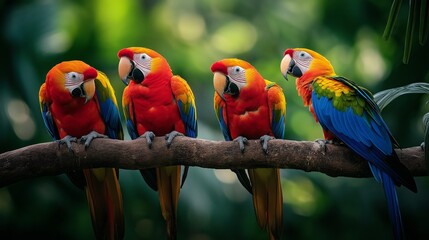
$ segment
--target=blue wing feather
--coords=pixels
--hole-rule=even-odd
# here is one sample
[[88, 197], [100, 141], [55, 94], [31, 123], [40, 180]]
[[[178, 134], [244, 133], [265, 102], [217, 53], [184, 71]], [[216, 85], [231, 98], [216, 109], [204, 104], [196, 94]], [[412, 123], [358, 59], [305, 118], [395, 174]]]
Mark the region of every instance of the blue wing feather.
[[[415, 183], [412, 177], [406, 168], [399, 161], [396, 154], [393, 150], [393, 146], [389, 131], [380, 115], [376, 112], [368, 113], [368, 110], [365, 110], [362, 116], [355, 114], [350, 106], [345, 111], [341, 111], [335, 108], [331, 99], [324, 96], [318, 96], [313, 90], [312, 97], [312, 101], [315, 113], [322, 127], [330, 131], [348, 146], [375, 167], [386, 173], [393, 178], [395, 182], [403, 184], [412, 190], [416, 189]], [[375, 174], [375, 179], [380, 180], [379, 174]]]
[[60, 138], [57, 127], [55, 123], [52, 115], [47, 104], [44, 102], [42, 102], [41, 105], [41, 112], [44, 123], [49, 133], [53, 139], [54, 140], [59, 140]]
[[394, 138], [386, 124], [380, 115], [381, 111], [380, 109], [374, 100], [374, 99], [371, 93], [367, 90], [366, 89], [359, 86], [355, 83], [343, 77], [338, 76], [332, 78], [344, 84], [357, 92], [357, 94], [365, 100], [365, 102], [369, 107], [370, 111], [367, 111], [367, 113], [377, 124], [382, 126], [382, 128], [386, 129], [392, 142], [397, 146], [399, 146], [395, 138]]
[[220, 107], [218, 108], [219, 114], [218, 112], [219, 120], [220, 127], [225, 140], [227, 141], [231, 141], [233, 140], [231, 136], [230, 135], [229, 130], [227, 126], [226, 122], [223, 116], [224, 107]]
[[180, 100], [179, 99], [177, 103], [178, 105], [181, 118], [185, 125], [185, 135], [189, 137], [196, 138], [197, 136], [197, 131], [198, 131], [196, 115], [195, 106], [194, 104], [189, 104], [189, 110], [185, 112], [185, 107], [182, 101]]
[[286, 100], [281, 87], [275, 83], [267, 80], [265, 80], [266, 84], [266, 88], [268, 103], [269, 108], [271, 112], [270, 118], [271, 122], [271, 129], [276, 139], [285, 139], [285, 129], [286, 107]]
[[[106, 126], [106, 130], [105, 134], [110, 138], [115, 139], [123, 139], [123, 133], [121, 121], [119, 112], [118, 107], [116, 104], [114, 93], [110, 83], [105, 82], [104, 86], [101, 80], [95, 78], [96, 90], [96, 96], [100, 110], [100, 114]], [[108, 81], [107, 79], [103, 81]]]

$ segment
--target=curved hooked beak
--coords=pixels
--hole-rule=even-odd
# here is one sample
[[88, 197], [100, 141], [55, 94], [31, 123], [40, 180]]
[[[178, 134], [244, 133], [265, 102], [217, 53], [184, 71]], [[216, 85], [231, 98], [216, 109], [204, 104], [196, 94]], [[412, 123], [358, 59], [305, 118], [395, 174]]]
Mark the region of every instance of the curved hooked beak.
[[95, 84], [94, 79], [88, 79], [79, 85], [71, 89], [69, 89], [70, 93], [73, 97], [78, 97], [85, 98], [85, 104], [94, 96], [95, 92]]
[[132, 61], [127, 57], [121, 57], [118, 66], [118, 71], [120, 78], [124, 83], [126, 85], [128, 85], [131, 79], [137, 83], [141, 83], [145, 78], [143, 71], [136, 67], [133, 61]]
[[288, 79], [288, 77], [287, 76], [289, 72], [288, 69], [289, 71], [290, 64], [292, 64], [292, 60], [293, 61], [290, 56], [291, 55], [286, 54], [283, 58], [280, 64], [280, 69], [283, 76], [287, 81]]
[[227, 76], [220, 72], [214, 72], [213, 83], [215, 91], [224, 99], [224, 95], [223, 97], [225, 87], [227, 84]]
[[131, 73], [134, 68], [134, 65], [132, 61], [127, 57], [121, 57], [119, 61], [118, 67], [118, 71], [120, 79], [122, 80], [125, 85], [128, 85], [130, 80], [131, 80]]
[[85, 80], [83, 84], [81, 86], [83, 87], [81, 87], [83, 91], [83, 95], [85, 98], [85, 104], [91, 99], [92, 99], [95, 94], [95, 84], [94, 79], [87, 79], [89, 80]]
[[224, 94], [227, 94], [233, 96], [238, 96], [239, 92], [239, 88], [238, 87], [235, 83], [231, 82], [229, 77], [226, 75], [220, 72], [216, 71], [214, 74], [213, 82], [215, 90], [224, 100]]
[[297, 66], [295, 61], [291, 58], [289, 54], [286, 54], [282, 60], [280, 66], [281, 72], [285, 79], [288, 80], [287, 76], [288, 74], [294, 77], [301, 77], [303, 74], [300, 68]]

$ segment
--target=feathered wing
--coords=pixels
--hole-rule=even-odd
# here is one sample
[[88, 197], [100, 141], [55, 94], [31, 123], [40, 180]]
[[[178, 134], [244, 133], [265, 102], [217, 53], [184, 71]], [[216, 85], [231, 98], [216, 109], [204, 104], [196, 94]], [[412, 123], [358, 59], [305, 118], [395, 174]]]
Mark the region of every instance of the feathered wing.
[[[227, 120], [227, 115], [226, 111], [227, 111], [226, 105], [224, 101], [221, 97], [216, 91], [214, 94], [214, 109], [220, 125], [221, 130], [225, 140], [227, 141], [231, 141], [233, 140], [230, 134], [230, 133]], [[245, 169], [230, 169], [235, 173], [236, 173], [238, 179], [243, 186], [248, 192], [252, 194], [252, 188], [249, 177], [247, 175]]]
[[[386, 124], [381, 116], [377, 106], [369, 94], [344, 78], [341, 78], [341, 82], [347, 84], [349, 89], [348, 93], [337, 96], [334, 94], [330, 96], [316, 85], [323, 80], [319, 78], [313, 85], [312, 102], [318, 119], [322, 126], [328, 129], [353, 150], [367, 160], [373, 165], [393, 178], [396, 184], [402, 184], [411, 190], [416, 192], [416, 187], [414, 179], [408, 170], [399, 160], [393, 148], [394, 140]], [[380, 180], [376, 173], [376, 179]], [[350, 100], [353, 98], [357, 99], [354, 101]]]
[[103, 120], [106, 126], [106, 135], [113, 139], [117, 139], [124, 140], [124, 135], [121, 122], [118, 106], [113, 87], [111, 85], [105, 74], [99, 71], [98, 72], [98, 76], [95, 80], [96, 88], [96, 99], [100, 108], [100, 113]]
[[[195, 102], [195, 98], [191, 89], [187, 82], [179, 76], [176, 75], [171, 78], [171, 86], [173, 95], [178, 107], [181, 119], [185, 126], [185, 136], [196, 138], [198, 133], [197, 116], [196, 106]], [[181, 184], [183, 187], [188, 171], [188, 166], [185, 166]]]
[[178, 106], [180, 114], [182, 120], [185, 125], [185, 135], [189, 137], [196, 138], [198, 130], [197, 121], [197, 115], [195, 102], [195, 98], [191, 89], [185, 80], [179, 76], [176, 75], [171, 78], [171, 85], [173, 94]]
[[[122, 196], [118, 180], [118, 169], [112, 168], [99, 168], [95, 169], [84, 169], [83, 171], [87, 184], [86, 188], [87, 198], [91, 213], [94, 228], [98, 239], [123, 239], [124, 235], [124, 222]], [[107, 77], [102, 73], [98, 71], [98, 76], [95, 80], [96, 88], [96, 93], [95, 100], [99, 106], [100, 114], [106, 127], [105, 134], [110, 138], [123, 140], [123, 132], [118, 108], [114, 91]]]
[[[317, 117], [323, 128], [328, 129], [343, 142], [362, 157], [367, 160], [375, 179], [383, 184], [385, 194], [389, 211], [389, 216], [393, 225], [395, 239], [403, 239], [403, 229], [400, 211], [396, 191], [395, 185], [403, 185], [415, 192], [417, 191], [416, 185], [412, 176], [408, 170], [399, 160], [393, 148], [396, 142], [393, 138], [385, 122], [381, 117], [379, 109], [373, 100], [372, 95], [366, 90], [359, 87], [355, 84], [345, 78], [339, 77], [332, 78], [320, 77], [313, 83], [312, 103]], [[325, 90], [318, 85], [327, 80], [334, 80], [344, 84], [343, 91], [337, 94]]]
[[[39, 91], [39, 101], [42, 118], [47, 129], [53, 140], [60, 140], [61, 138], [59, 134], [58, 128], [55, 122], [54, 116], [53, 116], [50, 108], [51, 106], [51, 101], [48, 96], [46, 92], [46, 85], [47, 84], [43, 83]], [[83, 189], [86, 184], [82, 171], [71, 171], [66, 174], [72, 183], [78, 188]]]
[[221, 130], [225, 140], [227, 141], [231, 141], [233, 140], [230, 134], [230, 132], [228, 126], [226, 112], [226, 105], [224, 101], [221, 97], [216, 91], [214, 94], [214, 108], [218, 121], [220, 125]]
[[50, 101], [47, 96], [46, 91], [46, 85], [47, 84], [43, 83], [39, 91], [39, 100], [40, 108], [43, 120], [46, 127], [53, 140], [59, 140], [60, 138], [58, 131], [58, 129], [54, 121], [52, 114], [50, 110]]
[[286, 100], [282, 90], [278, 85], [272, 82], [266, 80], [267, 88], [267, 94], [268, 104], [270, 112], [270, 116], [271, 128], [275, 138], [280, 139], [285, 139], [285, 131], [286, 109]]
[[[282, 197], [282, 192], [280, 180], [280, 170], [277, 168], [268, 168], [264, 169], [250, 169], [248, 170], [253, 189], [253, 199], [254, 207], [258, 222], [261, 227], [268, 230], [270, 234], [270, 239], [279, 239], [281, 235], [282, 229], [283, 202]], [[276, 84], [266, 80], [267, 88], [266, 86], [267, 98], [270, 115], [271, 129], [275, 137], [279, 139], [284, 139], [286, 110], [286, 101], [282, 89]]]

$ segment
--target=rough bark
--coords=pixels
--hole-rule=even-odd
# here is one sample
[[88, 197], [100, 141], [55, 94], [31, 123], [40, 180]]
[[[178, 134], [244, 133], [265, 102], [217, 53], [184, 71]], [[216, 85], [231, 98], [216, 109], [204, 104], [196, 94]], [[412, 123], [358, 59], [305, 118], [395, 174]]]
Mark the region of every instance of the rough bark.
[[[43, 176], [51, 176], [61, 174], [73, 170], [102, 167], [115, 167], [123, 169], [138, 169], [171, 165], [184, 165], [218, 169], [239, 168], [276, 167], [290, 169], [298, 169], [309, 172], [314, 171], [321, 172], [334, 177], [338, 176], [355, 177], [370, 177], [371, 173], [366, 162], [356, 155], [346, 147], [329, 144], [324, 152], [318, 143], [305, 141], [277, 140], [270, 141], [268, 154], [263, 153], [259, 140], [250, 140], [246, 146], [244, 153], [241, 153], [236, 142], [215, 141], [200, 139], [193, 139], [186, 137], [177, 137], [169, 148], [166, 147], [165, 140], [161, 137], [156, 137], [150, 150], [143, 139], [121, 141], [109, 139], [95, 139], [87, 150], [82, 144], [72, 143], [73, 151], [69, 151], [65, 145], [60, 146], [55, 142], [36, 144], [0, 154], [0, 187], [8, 185], [24, 179]], [[424, 160], [424, 151], [418, 146], [396, 150], [401, 162], [406, 165], [414, 176], [424, 176], [428, 174], [426, 164]]]

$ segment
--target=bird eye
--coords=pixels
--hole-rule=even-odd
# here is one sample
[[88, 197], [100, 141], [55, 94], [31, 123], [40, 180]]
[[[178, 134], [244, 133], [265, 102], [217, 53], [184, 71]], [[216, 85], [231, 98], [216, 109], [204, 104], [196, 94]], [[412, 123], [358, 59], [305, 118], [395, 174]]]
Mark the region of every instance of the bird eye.
[[234, 66], [236, 67], [233, 67], [232, 72], [233, 70], [233, 73], [237, 74], [241, 72], [244, 72], [244, 69], [238, 66]]
[[300, 54], [298, 55], [300, 59], [306, 60], [304, 59], [310, 59], [311, 57], [311, 55], [306, 52], [302, 51], [298, 53]]
[[72, 83], [70, 82], [76, 82], [81, 80], [81, 74], [74, 72], [70, 72], [66, 74], [66, 80], [67, 78], [68, 82]]
[[148, 54], [144, 53], [140, 54], [136, 54], [134, 57], [134, 61], [142, 65], [144, 65], [149, 64], [149, 63], [151, 59], [151, 58]]
[[141, 60], [146, 61], [144, 60], [150, 59], [150, 56], [145, 53], [138, 55], [138, 59]]

